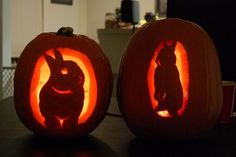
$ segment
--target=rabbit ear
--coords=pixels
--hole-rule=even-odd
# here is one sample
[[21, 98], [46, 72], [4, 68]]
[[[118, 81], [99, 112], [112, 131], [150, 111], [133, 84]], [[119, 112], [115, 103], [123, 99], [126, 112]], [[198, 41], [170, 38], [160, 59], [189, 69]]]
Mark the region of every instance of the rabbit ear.
[[176, 48], [177, 41], [173, 41], [173, 44], [172, 42], [170, 49], [171, 47], [172, 52], [176, 51], [175, 50], [175, 46]]
[[56, 62], [59, 64], [63, 63], [63, 61], [64, 61], [62, 56], [60, 52], [58, 50], [54, 50], [55, 58]]
[[56, 62], [54, 58], [49, 55], [45, 54], [44, 56], [47, 63], [49, 67], [51, 72], [55, 69]]

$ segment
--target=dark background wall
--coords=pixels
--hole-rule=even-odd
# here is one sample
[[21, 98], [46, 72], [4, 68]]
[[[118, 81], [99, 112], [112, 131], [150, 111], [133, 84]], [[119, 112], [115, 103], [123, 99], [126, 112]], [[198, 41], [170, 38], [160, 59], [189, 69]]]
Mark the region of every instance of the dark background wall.
[[222, 79], [227, 80], [232, 80], [236, 81], [236, 22], [236, 0], [168, 0], [167, 5], [167, 17], [169, 18], [171, 17], [180, 18], [192, 21], [196, 23], [202, 27], [206, 30], [213, 40], [216, 46], [218, 52], [221, 65]]

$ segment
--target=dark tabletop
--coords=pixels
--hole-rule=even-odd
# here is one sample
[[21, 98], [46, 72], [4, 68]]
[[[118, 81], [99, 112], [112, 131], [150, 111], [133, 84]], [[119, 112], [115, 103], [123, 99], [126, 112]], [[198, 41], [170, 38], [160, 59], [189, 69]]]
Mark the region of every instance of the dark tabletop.
[[[209, 134], [202, 138], [196, 140], [182, 141], [145, 141], [137, 138], [130, 132], [122, 118], [107, 115], [101, 124], [89, 135], [79, 139], [65, 140], [41, 138], [36, 136], [26, 128], [23, 125], [16, 114], [12, 96], [0, 102], [0, 157], [76, 157], [148, 157], [171, 156], [215, 156], [220, 156], [224, 157], [231, 156], [236, 156], [236, 122], [234, 121], [229, 124], [218, 124]], [[118, 113], [117, 104], [113, 98], [109, 112]]]

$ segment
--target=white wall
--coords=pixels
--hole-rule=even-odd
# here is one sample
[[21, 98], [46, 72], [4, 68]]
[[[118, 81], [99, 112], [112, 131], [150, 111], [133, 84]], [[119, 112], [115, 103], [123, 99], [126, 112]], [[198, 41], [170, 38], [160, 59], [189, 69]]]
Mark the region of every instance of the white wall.
[[3, 60], [2, 54], [3, 38], [2, 39], [3, 29], [2, 31], [3, 19], [2, 21], [3, 17], [3, 5], [2, 3], [4, 2], [0, 1], [0, 101], [2, 98], [2, 58]]
[[42, 24], [42, 0], [11, 0], [11, 35], [12, 43], [11, 41], [12, 56], [14, 57], [18, 57], [26, 45], [34, 38], [40, 33], [41, 33], [43, 29]]
[[[11, 13], [10, 17], [11, 29], [11, 49], [13, 57], [18, 57], [27, 43], [28, 43], [39, 34], [42, 32], [53, 32], [57, 31], [60, 27], [65, 26], [70, 26], [74, 28], [74, 33], [87, 35], [94, 40], [98, 41], [97, 36], [97, 29], [104, 28], [105, 24], [105, 14], [108, 12], [114, 12], [116, 8], [120, 7], [121, 3], [121, 0], [73, 0], [73, 6], [68, 5], [56, 4], [51, 3], [50, 0], [11, 0]], [[139, 0], [140, 4], [140, 18], [142, 18], [146, 12], [154, 12], [155, 0]]]
[[[87, 33], [89, 37], [97, 41], [98, 41], [97, 36], [97, 32], [96, 32], [98, 28], [104, 28], [105, 26], [105, 15], [107, 12], [111, 12], [114, 13], [116, 8], [120, 8], [121, 2], [121, 0], [87, 0], [87, 4], [88, 8], [87, 10], [88, 14], [87, 29]], [[155, 0], [136, 0], [139, 1], [140, 9], [140, 18], [141, 20], [144, 16], [146, 12], [155, 12]]]
[[138, 0], [140, 4], [140, 19], [144, 19], [144, 16], [146, 12], [150, 12], [155, 13], [155, 10], [156, 0]]
[[98, 41], [97, 38], [97, 34], [96, 32], [98, 28], [104, 28], [105, 24], [105, 15], [107, 12], [111, 12], [113, 13], [115, 12], [115, 8], [120, 7], [121, 0], [87, 0], [87, 7], [88, 5], [87, 11], [88, 15], [87, 13], [87, 35], [91, 38]]
[[43, 11], [43, 20], [44, 18], [43, 24], [43, 28], [44, 32], [56, 32], [59, 28], [68, 26], [73, 28], [74, 29], [74, 33], [79, 33], [79, 0], [73, 0], [73, 5], [67, 5], [51, 3], [51, 1], [49, 0], [44, 0]]
[[26, 45], [39, 34], [43, 32], [56, 32], [60, 27], [64, 26], [68, 26], [73, 27], [75, 33], [87, 35], [87, 0], [73, 0], [73, 5], [66, 5], [51, 3], [50, 0], [10, 0], [10, 13], [11, 13], [10, 17], [11, 29], [11, 40], [10, 47], [12, 52], [10, 55], [14, 57], [18, 57], [21, 53]]
[[87, 13], [87, 6], [88, 8], [87, 4], [87, 0], [79, 0], [79, 21], [78, 30], [79, 28], [78, 33], [80, 34], [87, 35], [87, 16], [88, 18]]
[[3, 37], [2, 44], [2, 56], [4, 59], [2, 61], [3, 66], [11, 66], [11, 31], [10, 27], [11, 25], [11, 21], [10, 10], [11, 4], [9, 0], [2, 0], [2, 6], [3, 4], [2, 13], [2, 22], [3, 20], [2, 27], [2, 39]]

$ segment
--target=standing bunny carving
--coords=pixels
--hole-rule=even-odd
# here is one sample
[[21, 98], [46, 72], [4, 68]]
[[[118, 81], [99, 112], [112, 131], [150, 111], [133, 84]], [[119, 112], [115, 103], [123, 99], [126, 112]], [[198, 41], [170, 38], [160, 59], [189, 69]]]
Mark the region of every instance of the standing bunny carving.
[[156, 59], [157, 67], [155, 71], [154, 81], [155, 85], [155, 92], [154, 96], [157, 101], [158, 101], [158, 105], [156, 109], [156, 111], [160, 111], [167, 110], [171, 116], [175, 117], [179, 116], [178, 115], [177, 111], [182, 107], [183, 97], [182, 87], [180, 79], [178, 70], [175, 64], [176, 64], [176, 57], [174, 53], [177, 41], [174, 41], [170, 46], [165, 43], [163, 48], [160, 51]]
[[39, 104], [41, 113], [46, 118], [45, 125], [48, 127], [53, 129], [64, 128], [64, 129], [72, 127], [76, 125], [80, 114], [83, 108], [84, 94], [84, 90], [83, 86], [85, 78], [83, 73], [81, 69], [75, 62], [67, 60], [63, 60], [63, 58], [61, 54], [58, 50], [54, 50], [55, 59], [49, 55], [45, 54], [44, 56], [50, 70], [50, 76], [48, 80], [41, 90], [40, 93], [40, 102]]

